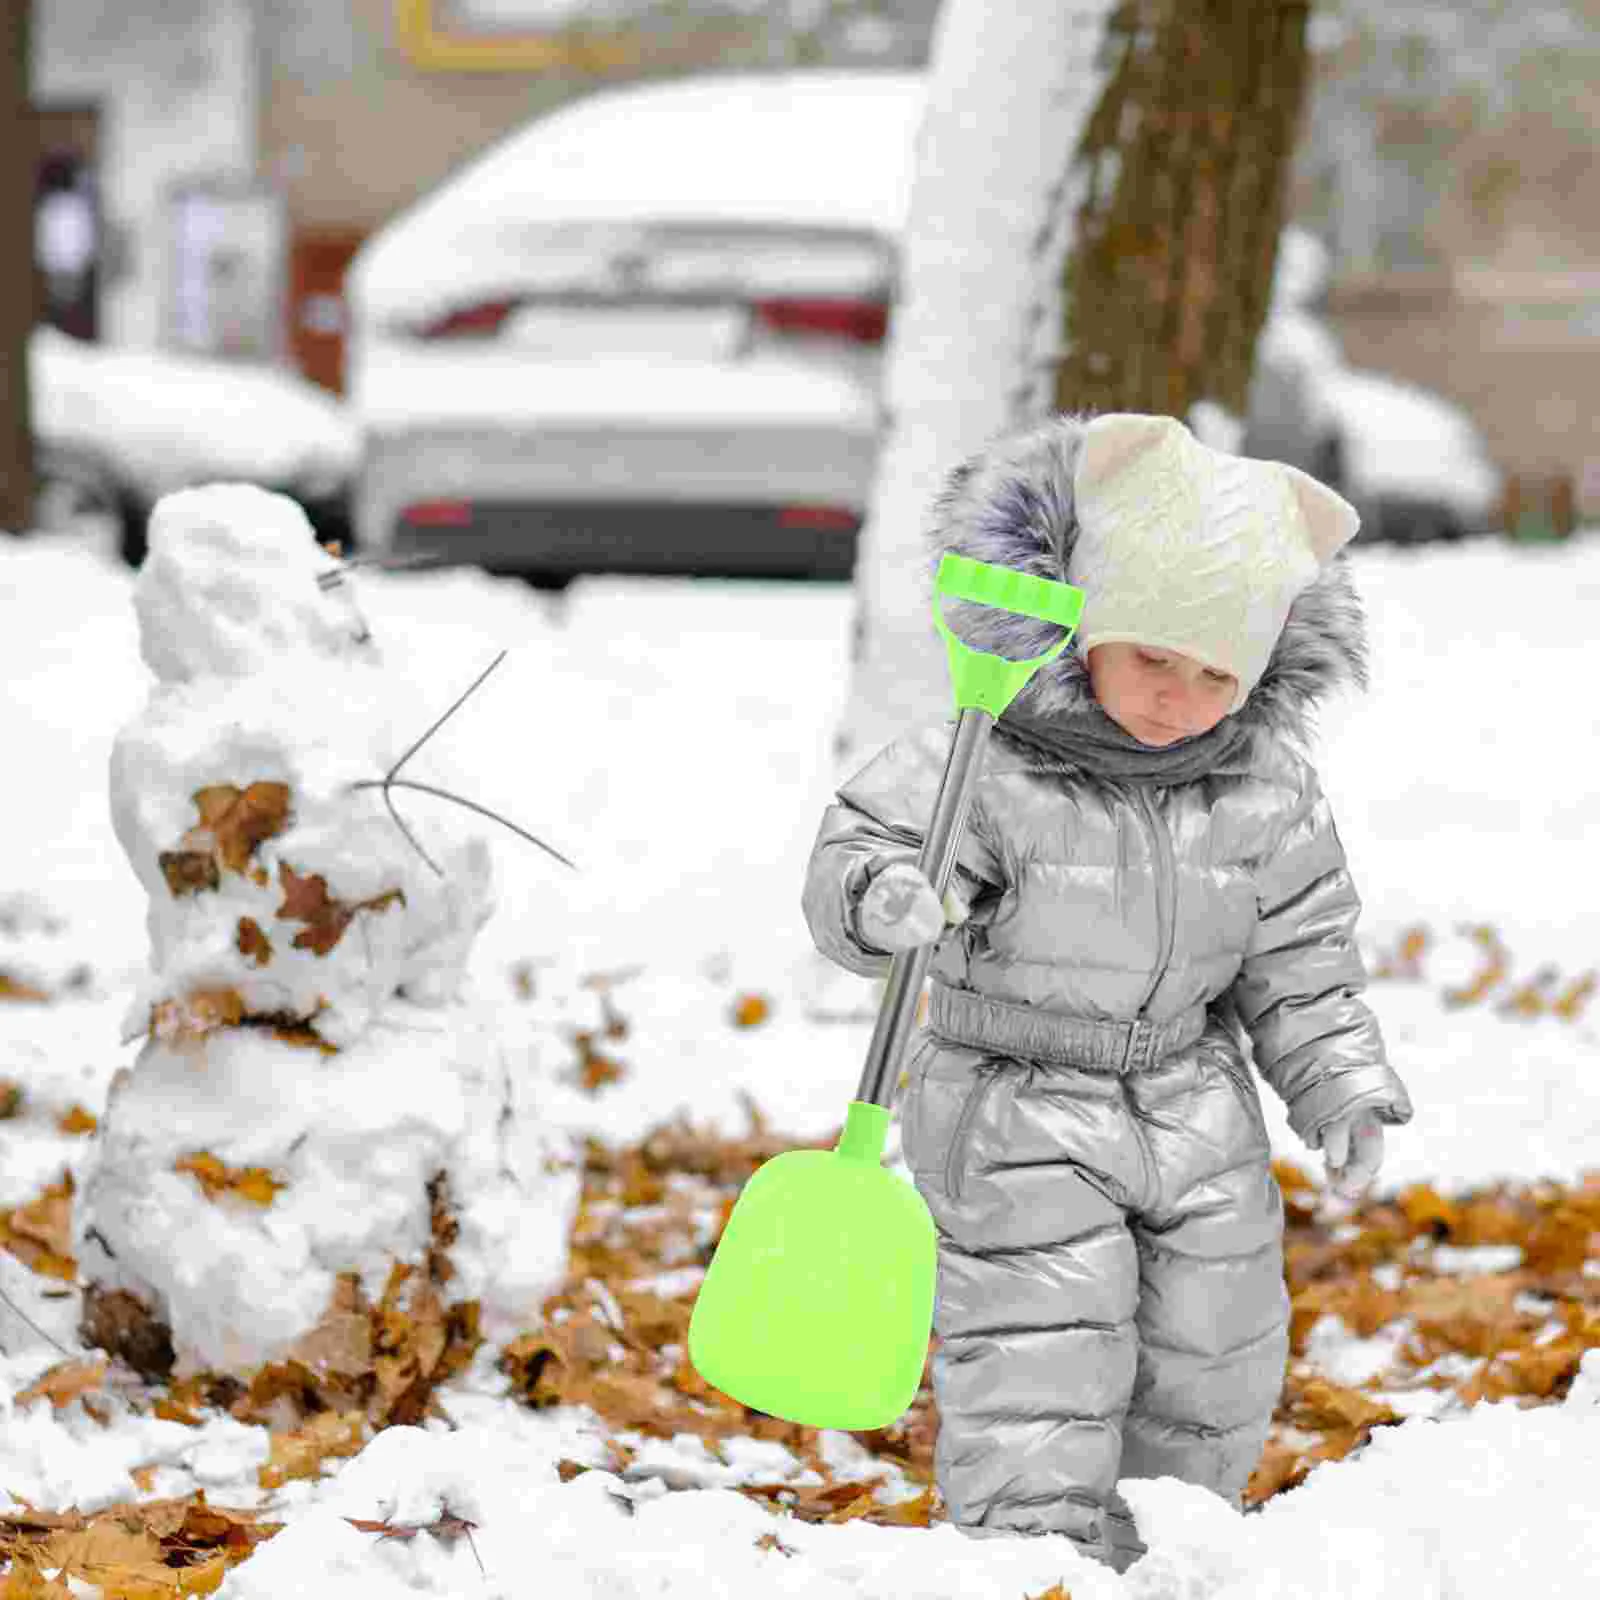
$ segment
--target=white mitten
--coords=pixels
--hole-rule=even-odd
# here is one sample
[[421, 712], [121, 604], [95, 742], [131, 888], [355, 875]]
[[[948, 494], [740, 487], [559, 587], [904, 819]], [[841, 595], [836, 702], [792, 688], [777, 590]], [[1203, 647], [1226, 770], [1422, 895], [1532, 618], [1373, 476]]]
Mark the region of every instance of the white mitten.
[[946, 926], [955, 926], [965, 920], [970, 911], [952, 881], [942, 904], [932, 884], [915, 864], [899, 861], [883, 871], [867, 888], [857, 909], [857, 925], [863, 940], [876, 950], [896, 952], [918, 947], [934, 941]]
[[1383, 1128], [1377, 1112], [1364, 1107], [1338, 1119], [1324, 1129], [1322, 1144], [1328, 1178], [1334, 1190], [1347, 1199], [1354, 1199], [1374, 1180], [1381, 1166], [1384, 1150]]

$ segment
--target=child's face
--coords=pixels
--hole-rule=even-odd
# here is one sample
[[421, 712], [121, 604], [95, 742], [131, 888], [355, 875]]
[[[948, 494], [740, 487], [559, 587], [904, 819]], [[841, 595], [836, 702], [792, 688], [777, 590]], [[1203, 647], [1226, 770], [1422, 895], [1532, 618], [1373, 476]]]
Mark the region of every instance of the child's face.
[[1088, 654], [1088, 669], [1094, 695], [1109, 717], [1143, 744], [1159, 747], [1208, 732], [1226, 715], [1238, 687], [1234, 676], [1215, 671], [1178, 652], [1124, 642], [1096, 645]]

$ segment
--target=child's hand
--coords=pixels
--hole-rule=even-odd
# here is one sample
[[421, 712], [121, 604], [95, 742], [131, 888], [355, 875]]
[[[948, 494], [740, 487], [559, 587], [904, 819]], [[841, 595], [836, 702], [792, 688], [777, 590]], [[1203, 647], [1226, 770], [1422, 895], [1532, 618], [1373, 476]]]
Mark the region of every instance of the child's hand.
[[1384, 1150], [1382, 1123], [1372, 1109], [1361, 1109], [1331, 1123], [1324, 1131], [1322, 1145], [1329, 1180], [1334, 1190], [1347, 1199], [1355, 1199], [1375, 1178], [1381, 1166]]
[[970, 911], [952, 882], [942, 904], [932, 885], [916, 865], [901, 861], [887, 868], [870, 884], [857, 909], [857, 922], [862, 938], [875, 949], [894, 952], [915, 948], [933, 942], [947, 925], [956, 925], [964, 921]]

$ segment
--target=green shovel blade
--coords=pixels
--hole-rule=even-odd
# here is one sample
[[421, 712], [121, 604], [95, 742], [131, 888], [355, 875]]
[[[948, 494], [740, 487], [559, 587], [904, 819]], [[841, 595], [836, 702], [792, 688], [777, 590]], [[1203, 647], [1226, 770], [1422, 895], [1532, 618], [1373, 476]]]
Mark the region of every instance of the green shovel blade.
[[854, 1102], [850, 1122], [866, 1133], [866, 1146], [853, 1146], [850, 1130], [835, 1151], [790, 1151], [764, 1163], [747, 1183], [730, 1217], [697, 1298], [689, 1328], [690, 1362], [707, 1382], [747, 1406], [781, 1419], [820, 1428], [867, 1430], [885, 1427], [904, 1413], [917, 1392], [927, 1352], [936, 1274], [936, 1232], [925, 1203], [912, 1185], [880, 1164], [886, 1115], [881, 1108]]

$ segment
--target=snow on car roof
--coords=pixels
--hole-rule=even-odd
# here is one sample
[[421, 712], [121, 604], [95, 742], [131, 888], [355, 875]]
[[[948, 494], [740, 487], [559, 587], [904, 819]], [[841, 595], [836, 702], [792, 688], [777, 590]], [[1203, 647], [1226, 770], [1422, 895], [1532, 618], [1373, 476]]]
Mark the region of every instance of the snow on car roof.
[[529, 234], [550, 228], [665, 223], [836, 229], [898, 235], [904, 221], [912, 167], [913, 139], [924, 101], [924, 81], [918, 72], [864, 71], [702, 76], [597, 93], [535, 120], [497, 143], [374, 235], [356, 258], [347, 283], [352, 304], [360, 318], [380, 321], [428, 312], [469, 285], [472, 293], [514, 279]]

